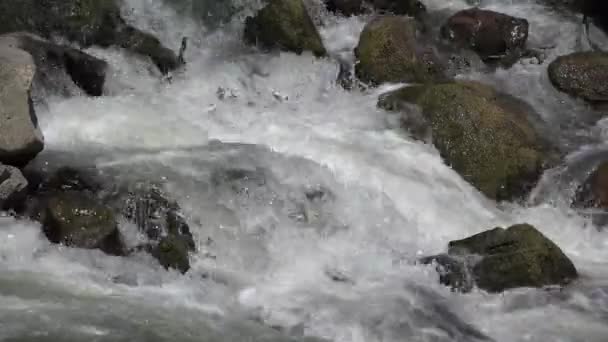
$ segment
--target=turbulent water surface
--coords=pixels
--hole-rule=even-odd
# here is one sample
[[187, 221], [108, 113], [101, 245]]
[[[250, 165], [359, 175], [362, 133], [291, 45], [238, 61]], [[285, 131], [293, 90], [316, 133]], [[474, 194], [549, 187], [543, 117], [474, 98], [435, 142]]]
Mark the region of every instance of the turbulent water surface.
[[[198, 252], [191, 256], [192, 269], [185, 275], [163, 269], [150, 257], [142, 254], [124, 258], [105, 256], [101, 252], [64, 248], [48, 243], [37, 224], [0, 217], [0, 341], [278, 341], [316, 339], [345, 342], [404, 341], [608, 341], [608, 233], [593, 225], [590, 219], [567, 208], [572, 191], [606, 148], [608, 125], [579, 102], [555, 91], [549, 84], [545, 65], [524, 61], [507, 70], [469, 72], [460, 77], [482, 80], [529, 101], [547, 124], [550, 134], [568, 154], [565, 164], [547, 172], [528, 204], [496, 204], [487, 200], [442, 162], [434, 146], [415, 141], [398, 129], [395, 116], [376, 109], [377, 94], [386, 89], [347, 92], [334, 84], [339, 68], [336, 61], [283, 53], [262, 54], [241, 45], [242, 18], [238, 16], [218, 30], [207, 30], [159, 0], [126, 0], [125, 13], [138, 26], [154, 32], [170, 47], [177, 49], [182, 36], [190, 36], [187, 70], [163, 82], [147, 63], [117, 50], [89, 49], [90, 53], [107, 58], [112, 66], [104, 97], [45, 98], [36, 107], [48, 147], [35, 164], [50, 167], [75, 161], [163, 182], [184, 209], [198, 245]], [[564, 290], [519, 289], [496, 295], [478, 291], [462, 296], [440, 285], [433, 267], [415, 265], [416, 257], [444, 251], [447, 242], [490, 228], [528, 221], [561, 246], [577, 267], [582, 279]], [[480, 6], [527, 18], [531, 23], [530, 45], [545, 49], [549, 59], [581, 48], [578, 38], [580, 18], [553, 11], [530, 0], [486, 0]], [[366, 18], [337, 18], [313, 7], [325, 43], [333, 56], [349, 60]], [[428, 9], [441, 16], [469, 6], [464, 0], [425, 0]], [[212, 181], [223, 170], [242, 169], [250, 176], [231, 184]], [[126, 237], [137, 240], [136, 228], [124, 222], [120, 227]], [[592, 29], [592, 36], [600, 45], [608, 42], [600, 32]], [[260, 5], [253, 0], [242, 14]]]

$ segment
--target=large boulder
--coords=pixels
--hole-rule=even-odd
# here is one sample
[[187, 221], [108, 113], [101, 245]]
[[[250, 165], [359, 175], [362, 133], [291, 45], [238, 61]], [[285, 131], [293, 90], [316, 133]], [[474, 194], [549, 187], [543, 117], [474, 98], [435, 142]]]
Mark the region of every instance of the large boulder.
[[32, 56], [36, 65], [36, 72], [34, 80], [34, 86], [41, 87], [48, 91], [60, 94], [70, 92], [65, 90], [73, 85], [80, 87], [87, 95], [98, 96], [102, 95], [106, 74], [107, 62], [70, 47], [52, 43], [40, 37], [27, 33], [12, 33], [10, 34], [0, 35], [0, 46], [10, 46], [24, 50]]
[[30, 95], [33, 80], [36, 73], [36, 67], [32, 56], [19, 48], [5, 44], [0, 44], [0, 163], [17, 166], [24, 166], [44, 148], [43, 137], [40, 131]]
[[89, 249], [99, 249], [109, 254], [122, 255], [125, 249], [122, 243], [116, 220], [111, 208], [105, 206], [92, 196], [80, 192], [69, 191], [53, 195], [46, 199], [41, 215], [44, 231], [51, 242], [63, 244], [67, 246]]
[[0, 0], [0, 33], [27, 31], [49, 38], [54, 35], [59, 35], [86, 47], [93, 45], [98, 45], [103, 47], [116, 46], [129, 50], [135, 53], [150, 57], [160, 70], [165, 73], [176, 68], [180, 65], [178, 58], [173, 51], [163, 46], [157, 38], [127, 24], [121, 16], [120, 8], [121, 0], [22, 0], [18, 1], [8, 0]]
[[20, 170], [14, 167], [0, 164], [0, 210], [16, 208], [21, 206], [21, 201], [25, 199], [28, 183], [24, 176], [21, 174]]
[[600, 52], [578, 52], [559, 57], [550, 64], [548, 68], [548, 73], [551, 83], [559, 90], [573, 96], [581, 98], [592, 103], [595, 103], [608, 101], [608, 53]]
[[244, 38], [246, 42], [253, 45], [258, 45], [264, 48], [275, 48], [300, 54], [304, 51], [310, 51], [317, 56], [322, 56], [326, 55], [326, 51], [324, 47], [320, 36], [302, 0], [270, 0], [270, 2], [253, 17], [247, 17], [245, 24]]
[[[30, 208], [26, 208], [26, 215], [43, 222], [47, 226], [49, 216], [45, 213], [52, 204], [51, 200], [57, 198], [83, 198], [86, 205], [97, 204], [98, 208], [103, 208], [103, 217], [119, 217], [135, 226], [147, 239], [136, 246], [130, 246], [129, 250], [122, 248], [120, 253], [128, 253], [134, 251], [149, 251], [165, 268], [174, 268], [185, 273], [189, 268], [189, 253], [197, 249], [189, 227], [177, 202], [170, 200], [157, 185], [144, 181], [129, 180], [123, 181], [114, 177], [122, 178], [120, 174], [113, 176], [114, 170], [108, 170], [102, 175], [96, 168], [84, 168], [62, 167], [48, 175], [30, 175], [33, 190], [30, 194]], [[82, 225], [97, 222], [91, 218]], [[58, 240], [53, 235], [49, 235], [53, 242]]]
[[385, 82], [410, 82], [425, 83], [444, 79], [443, 68], [433, 49], [417, 41], [417, 32], [416, 21], [410, 17], [389, 15], [377, 17], [367, 24], [361, 34], [359, 43], [355, 50], [355, 54], [358, 60], [355, 71], [357, 76], [361, 81], [373, 84], [379, 84]]
[[534, 227], [527, 224], [513, 225], [507, 229], [497, 228], [480, 233], [464, 239], [450, 242], [447, 255], [423, 258], [424, 264], [435, 260], [443, 274], [440, 280], [446, 285], [465, 291], [470, 290], [469, 278], [475, 286], [490, 292], [501, 292], [509, 289], [521, 287], [540, 287], [552, 285], [564, 285], [578, 277], [577, 270], [571, 261], [559, 247]]
[[499, 93], [491, 87], [477, 82], [470, 81], [406, 87], [384, 95], [379, 100], [379, 106], [387, 110], [400, 111], [411, 109], [411, 104], [415, 104], [421, 109], [422, 117], [432, 136], [433, 143], [447, 163], [464, 178], [489, 198], [497, 200], [512, 200], [524, 195], [534, 186], [546, 164], [552, 156], [548, 147], [532, 124], [529, 116], [534, 114], [525, 103], [508, 95]]
[[492, 11], [473, 8], [472, 9], [462, 10], [451, 16], [441, 29], [441, 34], [443, 38], [449, 41], [457, 47], [470, 49], [476, 52], [484, 61], [505, 59], [509, 56], [515, 54], [521, 54], [525, 46], [528, 36], [528, 31], [529, 25], [527, 20]]

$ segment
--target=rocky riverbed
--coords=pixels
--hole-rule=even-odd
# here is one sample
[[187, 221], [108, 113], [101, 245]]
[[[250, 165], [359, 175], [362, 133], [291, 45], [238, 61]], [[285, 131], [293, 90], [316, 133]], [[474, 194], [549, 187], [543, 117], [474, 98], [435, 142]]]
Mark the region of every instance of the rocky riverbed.
[[599, 0], [550, 1], [328, 0], [208, 1], [118, 0], [0, 1], [0, 258], [0, 341], [244, 341], [604, 341], [608, 334], [608, 193], [605, 115], [608, 99], [608, 9]]

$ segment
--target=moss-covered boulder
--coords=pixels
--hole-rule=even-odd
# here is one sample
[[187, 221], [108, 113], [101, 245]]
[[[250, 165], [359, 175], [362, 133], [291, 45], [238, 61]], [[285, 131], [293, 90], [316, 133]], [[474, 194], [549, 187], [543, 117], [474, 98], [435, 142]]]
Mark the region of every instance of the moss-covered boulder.
[[361, 34], [358, 45], [355, 50], [355, 54], [358, 60], [355, 71], [357, 76], [361, 81], [373, 84], [378, 84], [386, 82], [409, 82], [424, 83], [445, 79], [443, 72], [443, 67], [434, 53], [433, 49], [425, 46], [417, 41], [417, 31], [416, 22], [413, 18], [389, 15], [377, 17], [367, 24]]
[[593, 103], [608, 101], [608, 53], [602, 52], [579, 52], [559, 57], [550, 64], [548, 68], [548, 73], [551, 83], [559, 90], [573, 96], [578, 97]]
[[310, 51], [317, 56], [322, 56], [326, 55], [326, 51], [324, 47], [320, 36], [302, 0], [270, 0], [270, 2], [253, 17], [247, 17], [245, 24], [244, 38], [247, 43], [260, 46], [264, 48], [275, 48], [300, 54], [304, 51]]
[[124, 249], [117, 226], [116, 220], [111, 208], [103, 205], [96, 199], [83, 193], [70, 191], [56, 194], [46, 199], [42, 213], [42, 219], [44, 231], [51, 242], [63, 244], [67, 246], [89, 249], [100, 249], [108, 254], [119, 255], [124, 254]]
[[431, 85], [423, 85], [403, 88], [381, 96], [378, 105], [382, 108], [395, 111], [407, 110], [409, 104], [419, 105], [422, 112], [422, 118], [430, 131], [434, 145], [448, 164], [464, 178], [489, 198], [497, 200], [511, 200], [526, 194], [536, 182], [550, 156], [548, 148], [529, 119], [531, 114], [529, 106], [513, 97], [499, 93], [489, 86], [476, 82], [456, 82]]
[[175, 269], [185, 274], [190, 268], [190, 266], [188, 254], [189, 248], [186, 242], [182, 239], [169, 236], [160, 240], [160, 242], [152, 249], [152, 254], [159, 262], [162, 266], [168, 269]]
[[59, 35], [86, 47], [93, 45], [121, 47], [142, 55], [150, 57], [162, 72], [167, 72], [180, 66], [178, 59], [173, 51], [163, 46], [156, 37], [128, 25], [121, 16], [120, 9], [121, 2], [117, 0], [27, 0], [0, 0], [0, 34], [19, 31], [28, 31], [49, 38], [53, 35]]
[[[436, 258], [437, 263], [441, 264], [450, 259], [450, 265], [456, 260], [460, 260], [464, 257], [470, 257], [471, 262], [461, 267], [450, 267], [451, 272], [469, 272], [474, 282], [479, 288], [492, 292], [499, 292], [509, 289], [521, 287], [541, 287], [551, 285], [564, 285], [578, 277], [577, 270], [571, 261], [558, 246], [531, 225], [525, 224], [513, 225], [507, 229], [497, 228], [477, 234], [462, 240], [450, 241], [448, 255], [455, 259]], [[459, 283], [449, 283], [450, 280], [465, 279], [466, 275], [453, 275], [449, 277], [443, 277], [444, 284], [451, 286], [460, 287]]]
[[[102, 173], [94, 167], [62, 167], [49, 174], [30, 173], [29, 178], [32, 182], [27, 205], [23, 211], [25, 216], [41, 222], [50, 241], [71, 246], [85, 248], [99, 248], [109, 254], [124, 255], [132, 252], [143, 251], [150, 253], [166, 268], [174, 268], [184, 273], [189, 269], [188, 253], [196, 249], [194, 238], [178, 203], [168, 197], [157, 184], [141, 180], [125, 180], [122, 173], [107, 169]], [[120, 217], [148, 239], [144, 242], [140, 242], [127, 248], [123, 246], [115, 218]]]

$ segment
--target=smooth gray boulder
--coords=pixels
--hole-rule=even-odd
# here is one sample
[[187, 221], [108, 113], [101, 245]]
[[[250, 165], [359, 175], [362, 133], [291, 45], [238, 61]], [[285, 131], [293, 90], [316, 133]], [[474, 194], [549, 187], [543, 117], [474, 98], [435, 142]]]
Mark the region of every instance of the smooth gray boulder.
[[52, 95], [61, 95], [68, 96], [78, 94], [80, 89], [89, 96], [102, 96], [108, 64], [103, 60], [95, 57], [69, 46], [56, 44], [33, 34], [24, 31], [0, 35], [0, 45], [10, 45], [25, 51], [32, 56], [36, 67], [36, 72], [34, 80], [34, 97], [40, 92]]
[[16, 44], [11, 44], [10, 40], [5, 40], [0, 45], [0, 163], [16, 166], [24, 166], [44, 148], [43, 136], [38, 126], [37, 118], [33, 106], [30, 94], [32, 85], [36, 71], [34, 60], [30, 54], [16, 47]]

